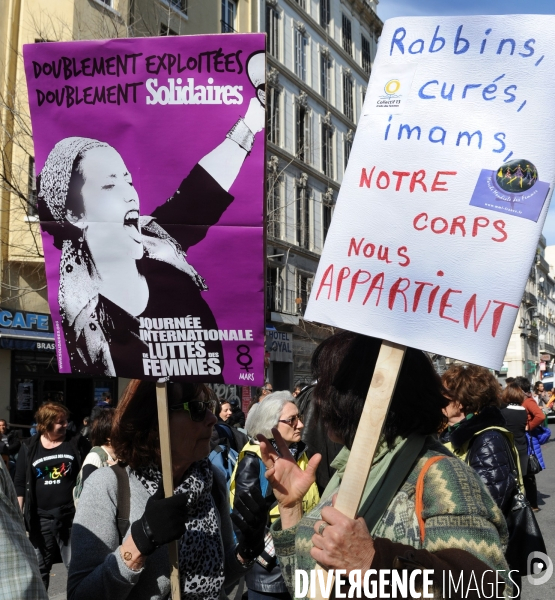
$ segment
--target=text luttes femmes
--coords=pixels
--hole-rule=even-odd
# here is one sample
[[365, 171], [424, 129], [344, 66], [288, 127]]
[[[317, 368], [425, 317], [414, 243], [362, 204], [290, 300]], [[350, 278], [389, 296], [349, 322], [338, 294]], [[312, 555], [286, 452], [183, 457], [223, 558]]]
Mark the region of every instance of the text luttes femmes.
[[[218, 85], [216, 80], [219, 73], [235, 73], [239, 75], [243, 72], [244, 66], [241, 58], [242, 50], [226, 53], [220, 48], [187, 56], [181, 53], [145, 56], [141, 53], [108, 55], [79, 58], [63, 56], [58, 59], [45, 62], [32, 61], [34, 78], [44, 82], [44, 89], [36, 89], [38, 107], [53, 104], [70, 108], [84, 103], [88, 105], [138, 103], [141, 99], [141, 87], [146, 84], [146, 104], [243, 104], [242, 85]], [[116, 79], [144, 73], [155, 76], [144, 81], [144, 77], [140, 80], [110, 85], [82, 85], [83, 78], [110, 77]], [[51, 89], [51, 82], [76, 80], [80, 85], [69, 83]], [[166, 85], [162, 85], [157, 76], [167, 76]], [[193, 74], [201, 76], [202, 82], [195, 81]]]
[[203, 329], [200, 318], [188, 316], [183, 318], [162, 318], [158, 319], [140, 318], [140, 337], [148, 347], [148, 353], [143, 353], [143, 365], [144, 375], [149, 376], [162, 377], [192, 375], [221, 375], [221, 364], [219, 352], [207, 352], [205, 342], [224, 341], [240, 341], [253, 340], [252, 330], [229, 330]]

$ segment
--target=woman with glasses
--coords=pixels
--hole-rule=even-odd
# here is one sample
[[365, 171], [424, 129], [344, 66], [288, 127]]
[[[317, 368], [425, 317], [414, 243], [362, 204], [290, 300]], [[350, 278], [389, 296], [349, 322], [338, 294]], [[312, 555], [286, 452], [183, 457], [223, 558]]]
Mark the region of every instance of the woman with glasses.
[[[162, 600], [170, 597], [170, 567], [167, 544], [177, 539], [182, 600], [219, 600], [224, 590], [246, 573], [263, 547], [265, 514], [250, 498], [245, 498], [231, 518], [242, 528], [238, 543], [234, 540], [225, 480], [208, 460], [216, 403], [214, 393], [202, 384], [168, 383], [169, 425], [173, 474], [174, 496], [164, 499], [161, 469], [159, 433], [155, 383], [131, 380], [116, 410], [111, 439], [113, 450], [126, 470], [119, 467], [99, 469], [90, 476], [80, 498], [74, 525], [73, 554], [68, 576], [68, 599], [75, 600], [95, 598], [139, 600]], [[118, 498], [127, 488], [130, 494], [128, 514], [129, 528], [123, 533], [117, 519], [125, 518], [118, 509]]]
[[[260, 445], [255, 436], [260, 434], [265, 435], [276, 448], [272, 433], [273, 428], [277, 429], [299, 467], [304, 470], [308, 463], [305, 444], [301, 440], [301, 434], [304, 426], [293, 397], [288, 391], [278, 391], [265, 396], [264, 401], [254, 406], [248, 414], [246, 422], [246, 428], [250, 439], [239, 455], [236, 468], [231, 480], [231, 504], [237, 506], [236, 496], [246, 493], [259, 492], [266, 500], [265, 504], [268, 508], [268, 526], [279, 517], [279, 511], [272, 490], [265, 477], [266, 469], [261, 459]], [[264, 550], [255, 560], [254, 568], [245, 576], [249, 600], [287, 600], [291, 597], [282, 576], [280, 567], [277, 561], [271, 537], [268, 533]], [[314, 483], [304, 496], [302, 503], [303, 511], [308, 512], [319, 502], [318, 488]]]
[[[343, 582], [350, 576], [364, 582], [365, 589], [380, 589], [379, 598], [393, 597], [390, 582], [403, 577], [422, 585], [421, 570], [429, 568], [436, 598], [454, 597], [444, 582], [455, 572], [460, 581], [478, 580], [484, 586], [495, 586], [498, 578], [497, 595], [507, 597], [514, 597], [503, 552], [507, 542], [507, 528], [504, 517], [476, 472], [446, 450], [434, 435], [444, 421], [442, 410], [447, 405], [439, 378], [425, 353], [412, 348], [407, 348], [389, 410], [365, 485], [356, 519], [350, 519], [332, 506], [346, 469], [381, 345], [381, 340], [350, 332], [343, 332], [329, 337], [319, 345], [312, 358], [312, 373], [317, 382], [314, 388], [315, 407], [330, 439], [345, 445], [332, 464], [336, 471], [322, 495], [322, 502], [308, 514], [303, 511], [303, 495], [314, 484], [319, 455], [313, 456], [305, 470], [300, 470], [280, 437], [281, 430], [273, 430], [273, 442], [259, 436], [267, 477], [279, 504], [280, 518], [272, 524], [271, 534], [288, 588], [294, 589], [296, 570], [310, 571], [318, 563], [328, 569], [344, 569]], [[456, 597], [479, 598], [477, 593], [454, 593]], [[400, 571], [383, 577], [382, 569]]]
[[90, 443], [79, 434], [67, 431], [69, 411], [64, 405], [56, 402], [48, 402], [41, 405], [35, 416], [37, 424], [37, 433], [21, 446], [16, 467], [15, 484], [19, 504], [23, 512], [30, 541], [35, 549], [43, 582], [48, 591], [51, 567], [57, 561], [58, 552], [65, 566], [69, 567], [70, 555], [70, 540], [75, 509], [73, 501], [73, 490], [84, 459], [90, 449]]

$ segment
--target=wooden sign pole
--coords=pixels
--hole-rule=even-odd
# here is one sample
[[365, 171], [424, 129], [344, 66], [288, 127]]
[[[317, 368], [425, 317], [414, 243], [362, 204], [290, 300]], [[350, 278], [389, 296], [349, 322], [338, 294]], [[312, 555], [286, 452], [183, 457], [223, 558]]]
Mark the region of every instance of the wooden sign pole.
[[[166, 498], [173, 496], [173, 476], [171, 452], [169, 426], [168, 402], [167, 397], [167, 383], [157, 383], [156, 388], [160, 443], [161, 453], [162, 475], [162, 481], [164, 488], [164, 493]], [[170, 564], [170, 576], [171, 596], [172, 600], [181, 600], [178, 558], [178, 540], [168, 543], [168, 548]]]
[[[335, 508], [348, 517], [354, 519], [357, 513], [378, 443], [387, 415], [407, 347], [383, 340], [381, 347], [351, 451], [336, 501]], [[318, 585], [313, 597], [317, 600], [323, 600], [328, 597], [321, 595]], [[318, 565], [317, 570], [324, 570]]]

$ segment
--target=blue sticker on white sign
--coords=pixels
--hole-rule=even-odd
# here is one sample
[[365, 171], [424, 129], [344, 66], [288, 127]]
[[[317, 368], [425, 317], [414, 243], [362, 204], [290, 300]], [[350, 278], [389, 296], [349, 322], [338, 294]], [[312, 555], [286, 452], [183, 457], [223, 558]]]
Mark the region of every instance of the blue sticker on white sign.
[[539, 218], [549, 191], [550, 184], [540, 181], [536, 167], [532, 162], [524, 159], [516, 159], [502, 165], [495, 171], [483, 169], [480, 174], [469, 205], [507, 214], [537, 222]]

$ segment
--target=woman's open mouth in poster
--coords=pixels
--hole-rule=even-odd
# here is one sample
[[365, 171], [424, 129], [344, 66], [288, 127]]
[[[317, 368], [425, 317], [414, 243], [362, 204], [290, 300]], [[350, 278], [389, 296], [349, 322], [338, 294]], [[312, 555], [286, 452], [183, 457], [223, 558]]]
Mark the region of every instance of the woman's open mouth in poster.
[[132, 209], [127, 212], [124, 217], [124, 227], [128, 235], [138, 244], [142, 244], [142, 239], [140, 231], [139, 218], [139, 213], [137, 209]]

